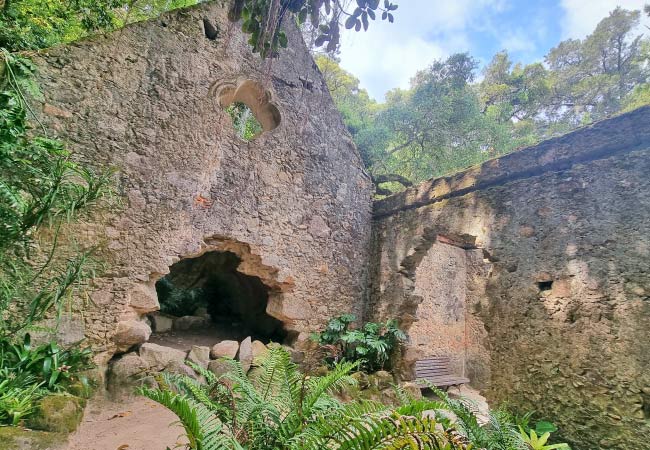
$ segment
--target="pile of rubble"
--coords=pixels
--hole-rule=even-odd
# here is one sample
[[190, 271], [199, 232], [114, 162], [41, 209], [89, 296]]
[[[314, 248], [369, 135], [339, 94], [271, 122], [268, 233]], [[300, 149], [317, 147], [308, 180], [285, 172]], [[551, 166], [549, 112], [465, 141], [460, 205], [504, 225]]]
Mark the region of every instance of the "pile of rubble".
[[[258, 340], [253, 340], [250, 336], [240, 342], [233, 340], [224, 340], [211, 347], [205, 346], [193, 346], [189, 351], [185, 351], [148, 342], [141, 345], [138, 350], [127, 353], [111, 362], [108, 372], [108, 388], [110, 392], [125, 393], [133, 392], [133, 386], [151, 379], [150, 375], [163, 371], [185, 374], [192, 377], [196, 377], [196, 373], [186, 362], [190, 362], [220, 375], [226, 372], [230, 366], [224, 358], [239, 360], [245, 373], [250, 369], [254, 360], [268, 351], [268, 346]], [[291, 355], [293, 362], [300, 363], [304, 358], [304, 354], [289, 347], [284, 347]]]

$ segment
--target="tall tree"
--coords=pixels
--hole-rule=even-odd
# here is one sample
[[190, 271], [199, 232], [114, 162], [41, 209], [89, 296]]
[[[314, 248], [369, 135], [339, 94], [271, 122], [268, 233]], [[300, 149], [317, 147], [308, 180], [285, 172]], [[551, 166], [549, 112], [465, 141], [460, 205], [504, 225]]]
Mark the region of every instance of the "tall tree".
[[466, 167], [510, 150], [513, 146], [508, 127], [488, 118], [482, 111], [483, 107], [472, 83], [474, 79], [477, 62], [467, 54], [454, 54], [444, 61], [436, 61], [427, 70], [419, 72], [413, 79], [411, 90], [392, 90], [387, 96], [386, 106], [378, 115], [376, 129], [382, 130], [383, 141], [377, 143], [374, 153], [376, 157], [371, 168], [377, 175], [385, 173], [397, 173], [413, 181], [419, 181]]
[[546, 60], [549, 69], [552, 93], [544, 111], [545, 118], [550, 122], [561, 122], [571, 127], [587, 122], [604, 118], [620, 110], [624, 99], [635, 87], [646, 80], [649, 74], [647, 63], [639, 58], [642, 37], [631, 35], [639, 23], [640, 11], [628, 11], [618, 7], [599, 23], [593, 33], [582, 40], [568, 40], [562, 42], [547, 55]]

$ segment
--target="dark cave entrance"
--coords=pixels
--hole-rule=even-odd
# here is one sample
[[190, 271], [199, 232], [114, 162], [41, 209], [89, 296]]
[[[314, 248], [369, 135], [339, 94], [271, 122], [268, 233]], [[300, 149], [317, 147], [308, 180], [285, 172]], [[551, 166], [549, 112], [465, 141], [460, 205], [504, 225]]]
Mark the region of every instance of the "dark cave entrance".
[[[228, 251], [212, 251], [195, 258], [184, 259], [170, 266], [170, 273], [155, 283], [162, 314], [173, 318], [174, 324], [170, 334], [187, 334], [202, 335], [215, 342], [228, 339], [240, 341], [248, 336], [266, 343], [271, 342], [281, 343], [287, 338], [282, 322], [266, 313], [270, 289], [257, 277], [244, 274], [237, 270], [241, 260], [236, 254]], [[155, 324], [154, 319], [154, 332], [157, 332]]]

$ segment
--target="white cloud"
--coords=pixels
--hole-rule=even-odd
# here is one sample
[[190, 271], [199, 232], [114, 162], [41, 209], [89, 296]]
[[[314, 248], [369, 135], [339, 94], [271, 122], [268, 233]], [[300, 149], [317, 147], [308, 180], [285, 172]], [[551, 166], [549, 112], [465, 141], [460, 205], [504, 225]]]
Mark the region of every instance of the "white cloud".
[[522, 30], [518, 30], [514, 32], [508, 32], [503, 35], [499, 41], [500, 47], [506, 49], [510, 52], [532, 52], [536, 50], [535, 42]]
[[469, 45], [465, 32], [470, 22], [481, 15], [484, 8], [499, 9], [504, 7], [504, 0], [463, 0], [432, 2], [428, 0], [408, 0], [408, 8], [401, 2], [393, 24], [378, 20], [371, 23], [368, 32], [348, 32], [343, 34], [341, 58], [341, 65], [360, 79], [362, 87], [366, 88], [372, 96], [379, 99], [383, 98], [387, 87], [408, 87], [409, 80], [417, 71], [426, 67], [436, 59], [443, 58], [455, 52], [468, 51]]
[[[633, 10], [642, 10], [644, 5], [649, 0], [561, 0], [561, 6], [564, 11], [564, 16], [562, 20], [562, 27], [563, 39], [570, 38], [583, 38], [592, 32], [600, 20], [609, 15], [609, 12], [619, 6], [626, 9]], [[644, 15], [641, 24], [650, 25], [650, 20]]]

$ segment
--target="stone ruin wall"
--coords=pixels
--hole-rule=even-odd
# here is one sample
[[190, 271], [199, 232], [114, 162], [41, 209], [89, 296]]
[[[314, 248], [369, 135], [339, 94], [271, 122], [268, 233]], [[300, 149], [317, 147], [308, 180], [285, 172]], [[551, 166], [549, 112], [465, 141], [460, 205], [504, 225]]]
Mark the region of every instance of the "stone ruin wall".
[[[399, 317], [412, 334], [400, 370], [407, 378], [412, 360], [433, 354], [451, 354], [455, 370], [468, 376], [494, 402], [506, 401], [558, 421], [564, 437], [581, 449], [646, 449], [650, 420], [650, 302], [650, 247], [647, 242], [650, 229], [650, 109], [645, 108], [489, 162], [455, 176], [434, 180], [375, 204], [373, 237], [370, 243], [372, 185], [321, 78], [296, 29], [288, 29], [291, 46], [269, 65], [260, 61], [219, 6], [206, 3], [112, 33], [41, 52], [35, 58], [45, 99], [32, 103], [45, 127], [70, 144], [76, 158], [97, 167], [116, 167], [116, 190], [123, 203], [117, 210], [105, 211], [75, 229], [81, 244], [100, 245], [99, 256], [110, 269], [95, 281], [81, 313], [64, 322], [66, 334], [88, 338], [102, 363], [149, 335], [141, 316], [158, 307], [153, 286], [174, 262], [212, 250], [231, 251], [241, 258], [240, 272], [259, 277], [271, 290], [268, 312], [281, 320], [298, 340], [333, 316], [350, 311], [371, 320]], [[223, 106], [232, 100], [247, 102], [267, 131], [250, 143], [239, 139]]]
[[401, 316], [411, 335], [402, 366], [406, 376], [412, 360], [433, 354], [451, 354], [456, 371], [463, 371], [494, 403], [507, 402], [522, 411], [534, 410], [561, 426], [561, 435], [579, 450], [608, 449], [650, 449], [646, 436], [650, 428], [650, 248], [650, 110], [646, 107], [484, 164], [456, 175], [431, 181], [376, 203], [372, 259], [379, 261], [373, 274], [367, 316], [382, 319]]
[[[366, 281], [365, 265], [370, 237], [372, 183], [332, 101], [326, 86], [296, 29], [287, 27], [291, 46], [271, 62], [264, 62], [251, 51], [237, 25], [228, 22], [225, 11], [215, 2], [162, 15], [159, 19], [129, 26], [119, 31], [43, 51], [35, 57], [44, 99], [32, 103], [45, 127], [68, 143], [76, 158], [98, 168], [115, 167], [116, 191], [123, 204], [116, 210], [104, 212], [75, 230], [81, 244], [100, 245], [99, 257], [110, 269], [96, 280], [81, 315], [65, 321], [66, 333], [85, 337], [94, 345], [100, 364], [148, 337], [150, 331], [141, 316], [159, 307], [153, 285], [176, 261], [212, 250], [232, 251], [241, 258], [240, 272], [259, 277], [271, 290], [267, 312], [280, 320], [298, 341], [335, 315], [346, 311], [361, 314], [360, 300]], [[236, 136], [230, 117], [222, 107], [233, 100], [247, 103], [267, 131], [249, 143]]]

